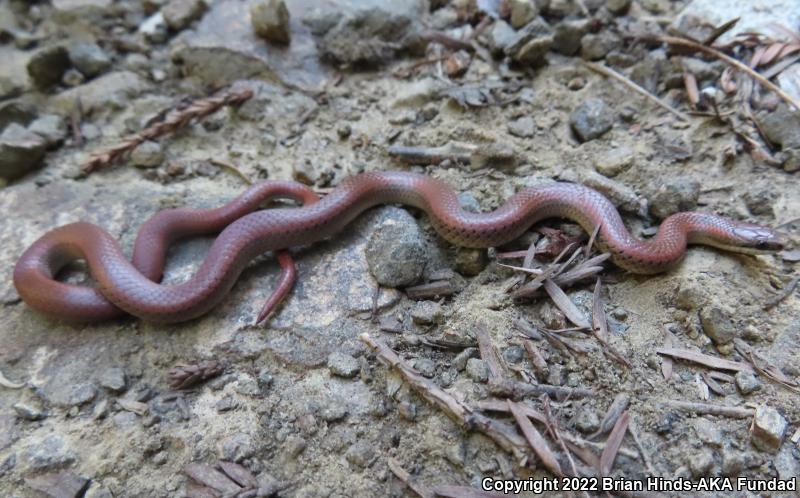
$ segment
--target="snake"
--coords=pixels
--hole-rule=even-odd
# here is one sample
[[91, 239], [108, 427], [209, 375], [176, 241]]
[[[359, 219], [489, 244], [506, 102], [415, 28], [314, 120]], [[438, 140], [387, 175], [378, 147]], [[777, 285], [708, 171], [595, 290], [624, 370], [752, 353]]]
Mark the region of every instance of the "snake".
[[[102, 321], [126, 313], [150, 322], [171, 323], [195, 319], [220, 304], [250, 261], [269, 251], [283, 251], [334, 237], [363, 212], [377, 205], [401, 204], [425, 211], [435, 232], [454, 245], [471, 248], [497, 247], [517, 239], [536, 223], [547, 218], [564, 218], [578, 223], [587, 233], [596, 233], [595, 243], [617, 266], [636, 274], [653, 274], [668, 271], [682, 260], [689, 244], [701, 244], [737, 253], [760, 254], [783, 249], [783, 237], [770, 227], [735, 220], [705, 212], [679, 212], [664, 218], [654, 236], [646, 240], [630, 234], [613, 203], [600, 193], [578, 183], [554, 182], [523, 188], [491, 212], [473, 212], [462, 209], [456, 192], [446, 183], [431, 176], [409, 172], [375, 171], [347, 177], [321, 199], [309, 188], [297, 182], [268, 180], [252, 186], [223, 207], [210, 209], [177, 208], [160, 211], [141, 226], [134, 245], [133, 258], [127, 259], [118, 241], [101, 227], [83, 221], [49, 230], [22, 254], [13, 272], [13, 282], [23, 302], [41, 313], [71, 321]], [[219, 233], [193, 276], [180, 283], [160, 283], [169, 245], [182, 237], [202, 233]], [[78, 285], [59, 281], [58, 274], [67, 264], [83, 259], [95, 286]], [[302, 205], [259, 210], [265, 200], [289, 197]]]

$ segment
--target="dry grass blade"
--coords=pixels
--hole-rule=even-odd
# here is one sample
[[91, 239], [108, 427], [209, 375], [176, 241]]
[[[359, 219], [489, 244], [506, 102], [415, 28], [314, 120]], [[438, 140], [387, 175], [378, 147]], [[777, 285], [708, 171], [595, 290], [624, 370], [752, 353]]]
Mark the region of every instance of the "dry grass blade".
[[[507, 400], [495, 400], [484, 400], [476, 402], [473, 406], [477, 409], [483, 411], [493, 411], [505, 413], [509, 413], [510, 410], [508, 405]], [[516, 406], [528, 417], [546, 425], [547, 421], [545, 414], [525, 404], [519, 403]]]
[[501, 364], [488, 332], [482, 325], [478, 325], [475, 330], [475, 334], [482, 359], [485, 361], [488, 367], [492, 378], [500, 378], [504, 377], [505, 370]]
[[564, 292], [561, 288], [556, 285], [551, 279], [545, 279], [544, 284], [545, 290], [556, 305], [572, 323], [582, 328], [589, 329], [590, 325], [579, 309], [574, 304]]
[[763, 308], [765, 311], [770, 309], [776, 306], [794, 292], [797, 287], [800, 282], [800, 276], [795, 276], [780, 292], [768, 300], [764, 303]]
[[706, 39], [702, 41], [702, 44], [709, 46], [720, 37], [720, 36], [728, 31], [736, 25], [740, 19], [740, 16], [730, 20], [715, 28], [712, 32]]
[[513, 320], [513, 325], [528, 338], [537, 340], [541, 340], [544, 338], [537, 328], [532, 325], [524, 320], [519, 318]]
[[714, 369], [738, 371], [753, 372], [753, 368], [749, 365], [745, 363], [727, 360], [690, 350], [677, 348], [661, 348], [656, 350], [657, 354], [665, 355], [703, 365]]
[[202, 464], [189, 464], [184, 469], [184, 473], [199, 484], [206, 486], [224, 494], [235, 494], [243, 490], [240, 486], [222, 472], [210, 465]]
[[389, 468], [395, 476], [399, 479], [410, 489], [423, 498], [435, 498], [435, 494], [427, 489], [417, 484], [415, 480], [399, 463], [395, 458], [389, 456], [387, 463]]
[[613, 400], [600, 424], [598, 431], [589, 438], [593, 439], [602, 435], [608, 432], [615, 426], [623, 412], [627, 409], [631, 398], [626, 393], [620, 393]]
[[736, 338], [734, 341], [735, 348], [743, 357], [747, 359], [756, 371], [760, 374], [790, 390], [796, 393], [800, 393], [800, 385], [788, 377], [775, 365], [771, 363], [764, 357], [740, 339]]
[[[662, 374], [665, 380], [670, 380], [672, 376], [673, 372], [673, 361], [671, 357], [665, 355], [661, 361], [661, 368]], [[669, 349], [673, 348], [674, 343], [672, 333], [665, 329], [664, 348]]]
[[677, 117], [681, 120], [686, 122], [690, 121], [688, 116], [680, 111], [674, 108], [656, 96], [653, 95], [645, 89], [634, 82], [625, 76], [601, 64], [583, 61], [585, 65], [594, 71], [615, 79], [621, 82], [636, 92], [645, 97]]
[[526, 351], [527, 352], [532, 365], [537, 374], [542, 378], [546, 378], [549, 373], [549, 368], [546, 361], [538, 347], [529, 340], [523, 341], [523, 346]]
[[672, 45], [677, 45], [693, 49], [715, 57], [732, 66], [746, 73], [766, 88], [775, 93], [782, 99], [792, 108], [800, 110], [800, 104], [780, 88], [765, 78], [747, 65], [723, 53], [716, 49], [702, 45], [694, 41], [683, 38], [672, 36], [663, 36], [659, 39], [665, 43]]
[[587, 245], [584, 252], [584, 256], [588, 259], [591, 254], [592, 250], [597, 237], [602, 226], [602, 223], [599, 223], [592, 232]]
[[733, 80], [733, 72], [732, 68], [728, 67], [722, 72], [720, 79], [720, 84], [724, 92], [728, 94], [732, 94], [736, 92], [737, 88], [736, 84]]
[[544, 438], [529, 420], [524, 411], [519, 408], [515, 402], [507, 400], [508, 406], [517, 423], [531, 447], [547, 469], [553, 474], [559, 477], [564, 477], [564, 474], [557, 459]]
[[701, 372], [701, 376], [703, 380], [710, 390], [717, 394], [717, 395], [724, 396], [727, 394], [723, 388], [706, 372]]
[[601, 297], [601, 280], [598, 276], [593, 294], [592, 319], [593, 325], [593, 329], [599, 337], [604, 340], [607, 340], [609, 333], [607, 320], [604, 309], [604, 304]]
[[770, 27], [782, 33], [787, 36], [796, 43], [800, 44], [800, 33], [789, 28], [780, 23], [774, 22], [770, 23]]
[[118, 144], [96, 153], [92, 154], [83, 167], [84, 172], [90, 173], [97, 169], [111, 164], [143, 142], [157, 138], [174, 131], [186, 125], [195, 119], [201, 119], [211, 114], [222, 107], [228, 105], [239, 105], [252, 97], [254, 92], [250, 89], [221, 91], [210, 97], [196, 100], [184, 108], [175, 109], [166, 113], [162, 121], [152, 124], [140, 132], [125, 138]]
[[628, 427], [629, 415], [625, 410], [618, 419], [607, 441], [604, 449], [600, 458], [600, 467], [599, 472], [601, 477], [609, 476], [618, 452]]
[[684, 69], [683, 74], [684, 85], [686, 89], [689, 100], [693, 107], [697, 105], [700, 101], [700, 96], [696, 78], [693, 74]]
[[[547, 419], [547, 428], [559, 444], [566, 456], [570, 464], [571, 474], [569, 475], [576, 477], [580, 476], [571, 453], [564, 440], [561, 435], [557, 422], [552, 413], [549, 400], [543, 396], [542, 401]], [[588, 492], [584, 491], [584, 495], [589, 498]]]
[[653, 476], [656, 474], [651, 462], [648, 454], [641, 443], [639, 435], [633, 420], [632, 416], [629, 418], [628, 431], [634, 439], [634, 442], [641, 456], [645, 463], [647, 469], [651, 476]]
[[251, 472], [243, 466], [233, 462], [225, 461], [219, 461], [217, 465], [229, 478], [244, 488], [257, 488], [259, 485], [257, 480]]
[[614, 360], [628, 368], [632, 367], [629, 361], [615, 349], [611, 345], [608, 341], [609, 334], [608, 327], [603, 304], [600, 294], [601, 281], [598, 277], [595, 287], [593, 296], [592, 317], [592, 323], [591, 332], [601, 345], [603, 352]]
[[525, 267], [526, 266], [517, 266], [498, 263], [497, 266], [508, 268], [513, 270], [522, 272], [538, 276], [542, 274], [543, 270]]
[[436, 496], [447, 498], [516, 498], [521, 496], [515, 493], [505, 494], [488, 492], [469, 487], [463, 486], [442, 485], [434, 487], [433, 490]]

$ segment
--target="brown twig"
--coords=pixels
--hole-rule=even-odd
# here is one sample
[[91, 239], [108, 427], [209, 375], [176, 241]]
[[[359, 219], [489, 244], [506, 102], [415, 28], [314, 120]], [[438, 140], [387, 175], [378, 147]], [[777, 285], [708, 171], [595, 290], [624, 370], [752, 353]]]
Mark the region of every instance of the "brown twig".
[[489, 392], [497, 396], [515, 399], [521, 399], [532, 396], [538, 396], [542, 394], [546, 394], [552, 397], [577, 398], [590, 397], [595, 395], [594, 390], [583, 388], [574, 388], [542, 384], [531, 384], [507, 380], [489, 382]]
[[766, 301], [763, 306], [763, 310], [768, 310], [776, 306], [790, 295], [795, 289], [800, 281], [800, 276], [795, 276], [780, 292], [771, 298]]
[[755, 409], [724, 406], [702, 403], [687, 402], [670, 400], [662, 400], [661, 403], [668, 407], [697, 414], [722, 416], [736, 418], [751, 418], [755, 413]]
[[631, 80], [625, 76], [604, 65], [585, 61], [583, 62], [589, 69], [617, 80], [651, 101], [674, 115], [683, 121], [690, 122], [688, 115], [676, 109]]
[[185, 389], [205, 380], [218, 376], [224, 371], [224, 365], [214, 360], [209, 360], [197, 364], [187, 365], [179, 365], [175, 367], [168, 372], [168, 377], [172, 388], [177, 389]]
[[753, 368], [748, 364], [741, 362], [736, 362], [708, 355], [695, 351], [678, 348], [660, 348], [656, 350], [657, 354], [665, 355], [703, 365], [714, 369], [753, 372]]
[[704, 53], [717, 58], [729, 65], [747, 74], [771, 91], [775, 93], [791, 107], [800, 110], [800, 104], [789, 95], [776, 85], [771, 82], [759, 73], [745, 64], [737, 60], [714, 48], [703, 45], [695, 41], [679, 37], [671, 36], [663, 36], [659, 39], [665, 43], [672, 45], [677, 45], [690, 48]]
[[239, 105], [253, 96], [253, 92], [250, 88], [236, 91], [231, 90], [220, 92], [213, 96], [196, 100], [185, 108], [173, 110], [166, 114], [163, 120], [148, 127], [138, 133], [127, 137], [116, 145], [91, 155], [83, 167], [84, 172], [89, 173], [111, 164], [143, 142], [154, 139], [174, 131], [186, 125], [195, 119], [201, 119], [211, 114], [226, 105]]
[[520, 460], [524, 457], [527, 444], [514, 428], [505, 423], [471, 411], [467, 406], [439, 387], [432, 381], [424, 377], [404, 361], [390, 348], [368, 334], [363, 332], [358, 338], [376, 353], [381, 361], [396, 370], [412, 388], [428, 401], [436, 406], [457, 422], [460, 426], [470, 430], [478, 430], [493, 440], [502, 448]]
[[214, 165], [230, 171], [243, 180], [249, 185], [253, 185], [253, 181], [238, 168], [233, 164], [227, 161], [215, 158], [209, 158], [208, 161]]
[[489, 369], [492, 378], [497, 379], [505, 378], [504, 369], [497, 355], [497, 353], [491, 341], [491, 339], [486, 329], [482, 325], [478, 325], [475, 329], [475, 334], [480, 352], [481, 357], [486, 363]]
[[410, 489], [422, 498], [435, 498], [435, 494], [426, 488], [419, 485], [409, 472], [404, 469], [395, 458], [389, 456], [387, 463], [389, 468], [395, 476], [399, 479]]

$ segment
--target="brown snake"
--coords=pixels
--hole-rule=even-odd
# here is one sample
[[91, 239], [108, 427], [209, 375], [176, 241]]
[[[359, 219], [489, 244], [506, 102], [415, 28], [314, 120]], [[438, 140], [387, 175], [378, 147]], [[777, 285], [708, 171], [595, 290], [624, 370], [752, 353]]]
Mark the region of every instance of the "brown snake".
[[[705, 213], [689, 212], [677, 213], [664, 220], [652, 240], [638, 240], [626, 229], [615, 207], [601, 194], [582, 185], [555, 183], [523, 189], [492, 213], [473, 213], [462, 210], [455, 192], [444, 183], [427, 176], [403, 172], [373, 172], [350, 177], [322, 199], [299, 183], [268, 181], [254, 186], [223, 207], [211, 210], [179, 209], [161, 211], [142, 226], [135, 244], [133, 263], [127, 259], [115, 238], [94, 224], [79, 222], [57, 228], [45, 234], [21, 255], [14, 272], [14, 283], [24, 302], [43, 313], [70, 320], [93, 321], [110, 318], [124, 312], [154, 322], [178, 322], [204, 315], [224, 298], [248, 263], [266, 251], [275, 250], [289, 258], [282, 250], [319, 241], [335, 234], [365, 210], [376, 205], [398, 203], [425, 210], [438, 234], [456, 245], [476, 248], [497, 246], [517, 238], [540, 219], [555, 217], [571, 219], [591, 233], [600, 225], [596, 243], [603, 250], [611, 253], [614, 264], [635, 273], [649, 274], [665, 271], [683, 259], [687, 244], [704, 244], [736, 252], [756, 253], [781, 249], [782, 241], [773, 229]], [[182, 236], [221, 231], [195, 275], [187, 281], [176, 285], [159, 284], [168, 246]], [[56, 275], [68, 262], [84, 258], [98, 288], [67, 284], [56, 280]], [[266, 198], [289, 197], [303, 202], [303, 206], [256, 211]]]

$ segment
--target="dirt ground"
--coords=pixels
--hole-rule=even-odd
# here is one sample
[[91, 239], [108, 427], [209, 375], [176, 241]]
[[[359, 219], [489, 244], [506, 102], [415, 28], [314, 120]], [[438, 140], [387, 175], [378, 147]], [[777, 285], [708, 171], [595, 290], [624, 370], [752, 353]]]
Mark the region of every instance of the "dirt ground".
[[[800, 475], [800, 347], [800, 302], [796, 293], [800, 228], [798, 116], [776, 92], [754, 85], [741, 73], [723, 76], [727, 64], [708, 54], [679, 54], [658, 38], [669, 34], [701, 40], [713, 30], [696, 20], [674, 22], [689, 2], [649, 0], [619, 1], [287, 1], [288, 21], [272, 1], [55, 0], [48, 2], [0, 1], [0, 213], [0, 343], [0, 494], [11, 497], [236, 496], [334, 497], [403, 496], [511, 496], [480, 491], [482, 479], [553, 478], [507, 411], [506, 397], [530, 409], [551, 411], [551, 421], [568, 440], [579, 475], [591, 475], [608, 456], [610, 433], [624, 437], [608, 475], [631, 480], [724, 477], [787, 481]], [[28, 308], [12, 284], [13, 267], [23, 251], [48, 230], [82, 219], [105, 228], [130, 254], [139, 226], [161, 208], [218, 206], [247, 188], [246, 180], [299, 180], [325, 193], [353, 173], [401, 169], [429, 174], [452, 185], [466, 210], [491, 211], [521, 188], [555, 180], [579, 182], [602, 191], [616, 204], [634, 236], [651, 237], [662, 218], [681, 210], [701, 211], [780, 228], [788, 242], [783, 252], [751, 256], [692, 246], [680, 266], [659, 275], [635, 275], [603, 263], [601, 295], [610, 331], [605, 348], [587, 331], [562, 331], [575, 325], [544, 291], [518, 301], [510, 293], [523, 259], [501, 259], [534, 243], [551, 254], [584, 232], [568, 221], [550, 220], [515, 243], [486, 251], [457, 249], [439, 237], [423, 212], [391, 206], [371, 210], [333, 239], [294, 250], [300, 277], [288, 300], [264, 326], [252, 325], [281, 272], [272, 253], [254, 260], [222, 303], [200, 319], [162, 326], [130, 317], [92, 325], [68, 324]], [[82, 168], [91, 157], [177, 111], [218, 91], [252, 91], [252, 97], [161, 135], [88, 174]], [[165, 283], [183, 282], [193, 274], [214, 239], [200, 238], [175, 244], [165, 272]], [[596, 275], [562, 286], [584, 320], [591, 322]], [[731, 361], [754, 374], [708, 367], [656, 352], [669, 347]], [[715, 45], [744, 61], [773, 39], [737, 45], [731, 31]], [[210, 377], [181, 390], [171, 384], [169, 372], [181, 364]], [[533, 423], [567, 475], [573, 468], [563, 447], [534, 416]], [[665, 492], [667, 496], [797, 496], [744, 490]], [[600, 65], [639, 85], [662, 105], [592, 68]], [[771, 79], [790, 93], [796, 61]], [[520, 390], [541, 384], [561, 391], [546, 400]], [[787, 54], [758, 66], [763, 73], [794, 56]], [[381, 355], [358, 337], [365, 333], [384, 348]], [[401, 357], [399, 368], [384, 360], [388, 349]], [[70, 271], [67, 281], [86, 282], [84, 271]], [[450, 149], [412, 154], [405, 147], [436, 148]], [[497, 383], [514, 381], [517, 390], [503, 393]], [[535, 263], [546, 269], [555, 254], [543, 255]], [[493, 400], [506, 411], [480, 411]], [[709, 406], [731, 408], [727, 414], [708, 413]]]

